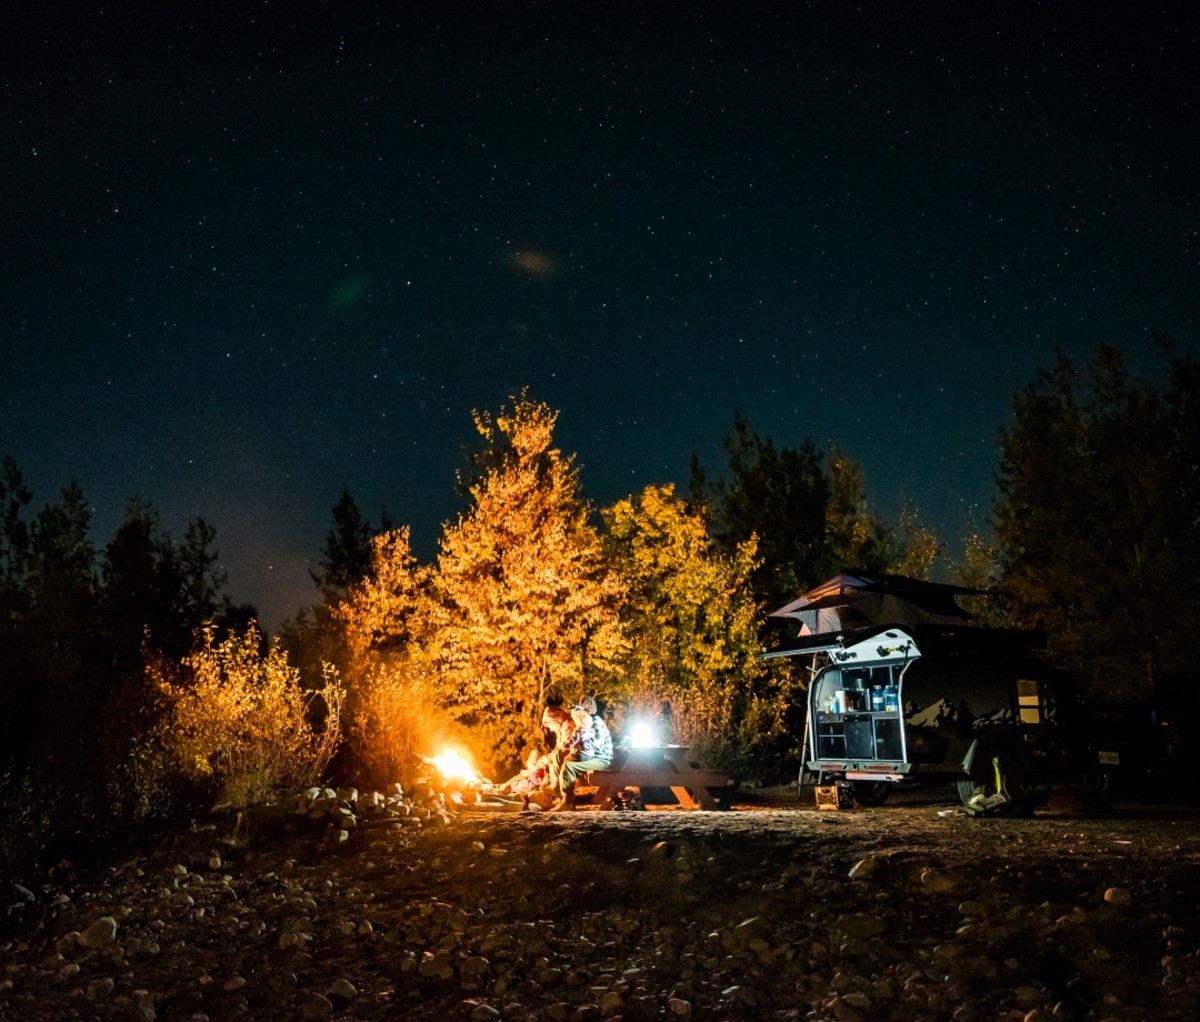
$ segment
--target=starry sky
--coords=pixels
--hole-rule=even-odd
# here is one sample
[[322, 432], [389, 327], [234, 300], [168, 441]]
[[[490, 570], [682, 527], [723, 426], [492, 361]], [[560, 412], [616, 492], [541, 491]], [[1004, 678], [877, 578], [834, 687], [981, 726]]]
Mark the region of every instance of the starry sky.
[[93, 507], [96, 544], [106, 544], [133, 495], [151, 501], [174, 536], [199, 515], [215, 526], [234, 601], [255, 603], [269, 628], [315, 596], [310, 577], [343, 487], [368, 516], [412, 525], [417, 553], [431, 559], [442, 523], [459, 513], [454, 474], [476, 442], [470, 410], [497, 408], [522, 387], [560, 411], [558, 443], [577, 455], [586, 496], [600, 506], [652, 483], [687, 484], [690, 455], [719, 470], [722, 438], [737, 411], [779, 445], [837, 445], [861, 462], [872, 503], [889, 515], [907, 500], [953, 545], [971, 510], [991, 507], [1001, 428], [1015, 393], [1061, 352], [1086, 362], [1102, 341], [1118, 345], [1137, 372], [1158, 372], [1154, 335], [1196, 354], [1200, 319], [1200, 19], [1191, 3], [876, 3], [283, 2], [61, 3], [20, 3], [0, 45], [0, 454], [14, 455], [40, 507], [76, 479]]

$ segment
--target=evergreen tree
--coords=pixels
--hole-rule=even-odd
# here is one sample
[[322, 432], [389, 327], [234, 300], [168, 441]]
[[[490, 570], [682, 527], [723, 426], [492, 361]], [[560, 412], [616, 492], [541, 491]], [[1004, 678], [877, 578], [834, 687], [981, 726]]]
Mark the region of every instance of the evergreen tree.
[[738, 414], [723, 441], [728, 460], [728, 475], [711, 482], [699, 462], [693, 458], [691, 488], [693, 502], [710, 508], [712, 536], [727, 554], [734, 554], [740, 545], [755, 537], [759, 559], [751, 578], [756, 599], [767, 609], [776, 609], [833, 573], [825, 543], [825, 522], [830, 496], [830, 482], [821, 453], [806, 439], [799, 448], [779, 448], [753, 431], [744, 417]]
[[337, 620], [339, 609], [356, 587], [378, 568], [373, 540], [391, 529], [385, 512], [378, 527], [373, 526], [363, 515], [346, 488], [332, 509], [332, 526], [325, 538], [319, 563], [320, 572], [309, 572], [321, 596], [321, 602], [306, 607], [281, 626], [281, 639], [306, 685], [316, 686], [322, 682], [326, 663], [332, 663], [348, 678], [354, 677], [347, 638], [352, 634], [345, 621]]
[[41, 687], [38, 698], [44, 715], [57, 714], [62, 721], [71, 721], [95, 708], [102, 683], [88, 659], [96, 650], [96, 624], [94, 610], [97, 593], [95, 551], [90, 536], [91, 512], [80, 486], [73, 482], [63, 490], [59, 503], [45, 505], [31, 525], [28, 588], [29, 605], [27, 622], [34, 649], [36, 676]]
[[333, 606], [346, 594], [350, 587], [364, 578], [371, 566], [373, 536], [391, 529], [385, 514], [379, 528], [373, 527], [362, 515], [357, 504], [346, 488], [332, 510], [333, 526], [325, 539], [320, 562], [321, 573], [310, 573], [328, 606]]
[[1189, 644], [1200, 622], [1192, 567], [1200, 547], [1194, 502], [1200, 433], [1194, 430], [1196, 361], [1172, 355], [1166, 389], [1130, 377], [1119, 351], [1103, 345], [1087, 370], [1079, 371], [1065, 355], [1013, 398], [1015, 424], [1003, 431], [996, 529], [1002, 551], [1003, 583], [1012, 601], [1016, 624], [1045, 630], [1051, 652], [1088, 682], [1093, 692], [1113, 698], [1151, 691], [1164, 671], [1180, 670], [1193, 662]]
[[692, 463], [691, 493], [694, 504], [709, 506], [712, 536], [726, 553], [733, 553], [739, 544], [756, 536], [759, 561], [751, 579], [755, 597], [768, 610], [776, 609], [841, 571], [884, 572], [895, 558], [893, 534], [870, 510], [859, 465], [836, 450], [829, 465], [808, 439], [797, 448], [777, 448], [771, 440], [760, 437], [739, 414], [723, 441], [728, 457], [728, 475], [713, 482], [695, 457]]
[[30, 528], [23, 515], [32, 498], [14, 459], [6, 455], [0, 466], [0, 746], [4, 751], [0, 756], [0, 764], [24, 746], [29, 738], [30, 723], [28, 716], [38, 683], [31, 676], [33, 668], [30, 630], [28, 626], [29, 605], [28, 576], [30, 569]]
[[244, 616], [231, 603], [225, 591], [228, 577], [220, 562], [220, 554], [213, 546], [216, 540], [216, 528], [200, 517], [188, 523], [182, 544], [173, 552], [181, 582], [180, 601], [186, 629], [190, 634], [208, 622], [220, 619], [230, 624]]

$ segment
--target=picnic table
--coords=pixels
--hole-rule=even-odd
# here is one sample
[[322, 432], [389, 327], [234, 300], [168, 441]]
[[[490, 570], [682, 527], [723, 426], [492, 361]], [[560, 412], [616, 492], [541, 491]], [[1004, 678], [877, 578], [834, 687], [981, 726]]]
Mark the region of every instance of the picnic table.
[[682, 808], [712, 810], [727, 809], [737, 782], [724, 771], [706, 766], [688, 746], [663, 745], [658, 746], [615, 749], [612, 763], [608, 769], [589, 772], [576, 781], [576, 793], [588, 788], [594, 788], [593, 801], [601, 805], [615, 804], [617, 792], [630, 788], [638, 789], [644, 804], [670, 804], [663, 802], [651, 802], [655, 792], [669, 790]]

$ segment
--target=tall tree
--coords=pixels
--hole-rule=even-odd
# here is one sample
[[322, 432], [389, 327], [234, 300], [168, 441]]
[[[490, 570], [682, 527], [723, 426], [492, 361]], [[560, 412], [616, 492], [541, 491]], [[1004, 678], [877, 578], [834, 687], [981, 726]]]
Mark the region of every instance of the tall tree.
[[386, 511], [378, 528], [365, 518], [348, 490], [344, 488], [332, 511], [332, 527], [326, 535], [319, 563], [320, 571], [309, 572], [321, 596], [321, 602], [309, 605], [283, 624], [281, 631], [282, 641], [305, 683], [315, 686], [321, 682], [326, 663], [332, 663], [349, 678], [352, 667], [347, 639], [350, 633], [345, 622], [337, 620], [338, 609], [352, 591], [373, 573], [374, 538], [391, 530]]
[[829, 494], [825, 514], [825, 531], [826, 571], [815, 582], [819, 582], [841, 571], [860, 571], [870, 573], [886, 571], [893, 556], [893, 535], [884, 523], [871, 511], [862, 470], [858, 463], [842, 452], [833, 451], [829, 472]]
[[1131, 378], [1118, 350], [1103, 345], [1088, 368], [1080, 372], [1065, 355], [1013, 398], [1014, 424], [1002, 432], [996, 531], [1002, 550], [1003, 582], [1011, 598], [1016, 623], [1045, 630], [1051, 652], [1082, 675], [1094, 692], [1116, 697], [1152, 690], [1163, 671], [1178, 670], [1192, 662], [1189, 646], [1200, 621], [1191, 565], [1200, 549], [1195, 504], [1180, 499], [1196, 492], [1196, 466], [1200, 456], [1200, 432], [1189, 431], [1196, 399], [1184, 389], [1195, 383], [1196, 362], [1174, 355], [1165, 387]]
[[30, 550], [30, 528], [23, 514], [32, 499], [15, 460], [7, 455], [0, 464], [0, 748], [4, 749], [0, 762], [28, 740], [30, 723], [26, 716], [38, 683], [32, 678], [31, 633], [28, 626], [29, 598], [28, 582]]
[[694, 457], [690, 490], [693, 501], [710, 507], [712, 535], [728, 554], [754, 535], [760, 560], [751, 580], [756, 597], [766, 609], [774, 609], [842, 570], [884, 571], [894, 556], [892, 533], [870, 510], [859, 465], [837, 450], [829, 463], [808, 439], [798, 447], [778, 447], [752, 430], [744, 417], [738, 414], [723, 441], [728, 458], [728, 475], [713, 480]]
[[223, 593], [227, 576], [219, 561], [219, 553], [212, 548], [217, 531], [200, 517], [188, 523], [183, 542], [178, 544], [162, 529], [157, 511], [146, 500], [132, 499], [121, 523], [101, 555], [98, 611], [107, 640], [113, 644], [114, 661], [121, 665], [140, 660], [143, 641], [167, 656], [177, 660], [191, 648], [196, 631], [229, 609], [228, 597]]
[[923, 523], [916, 508], [907, 504], [900, 509], [895, 538], [896, 549], [888, 568], [890, 572], [918, 579], [929, 579], [935, 564], [943, 551], [943, 544], [929, 527]]
[[225, 592], [228, 576], [221, 564], [219, 551], [214, 548], [217, 534], [216, 528], [200, 517], [188, 523], [182, 544], [174, 552], [182, 582], [181, 595], [182, 609], [190, 632], [223, 614], [233, 617], [237, 617], [237, 608], [233, 608]]
[[[114, 661], [121, 664], [138, 662], [144, 637], [148, 631], [151, 642], [159, 645], [177, 639], [178, 624], [174, 617], [178, 610], [178, 584], [169, 546], [164, 547], [157, 514], [148, 503], [134, 498], [127, 508], [124, 518], [104, 550], [100, 568], [101, 582], [99, 608], [107, 638], [112, 643]], [[170, 649], [173, 656], [182, 656], [187, 649], [186, 643], [182, 649]]]
[[353, 741], [348, 751], [358, 776], [384, 784], [404, 776], [418, 756], [430, 754], [430, 743], [444, 740], [443, 715], [438, 708], [434, 657], [437, 645], [434, 631], [437, 615], [432, 592], [433, 569], [418, 563], [411, 550], [409, 528], [390, 529], [372, 539], [372, 559], [364, 576], [350, 586], [346, 598], [332, 610], [331, 622], [340, 630], [339, 647], [345, 651], [343, 674], [348, 688], [347, 712], [352, 722]]
[[391, 529], [385, 513], [378, 528], [364, 518], [357, 504], [346, 488], [342, 493], [332, 510], [332, 527], [325, 539], [320, 562], [320, 573], [312, 573], [313, 579], [328, 605], [333, 606], [346, 594], [350, 587], [365, 577], [371, 567], [373, 551], [372, 537]]
[[24, 513], [32, 498], [17, 464], [11, 456], [5, 456], [0, 465], [0, 601], [0, 609], [5, 621], [10, 620], [23, 598], [19, 595], [24, 587], [29, 555], [29, 525], [24, 519]]
[[967, 532], [963, 540], [961, 556], [949, 564], [949, 581], [960, 586], [986, 591], [989, 595], [973, 595], [960, 597], [961, 607], [972, 616], [973, 624], [982, 627], [1005, 627], [1008, 623], [1008, 611], [997, 589], [1000, 581], [1000, 553], [996, 544], [985, 537], [972, 511], [969, 515]]
[[755, 596], [768, 610], [782, 605], [832, 573], [825, 541], [826, 514], [830, 498], [830, 483], [821, 453], [807, 439], [797, 448], [779, 448], [753, 431], [744, 417], [738, 414], [723, 441], [728, 461], [728, 474], [711, 481], [699, 462], [693, 458], [691, 488], [693, 502], [710, 506], [712, 535], [726, 553], [734, 554], [740, 545], [756, 536], [759, 561], [751, 577]]
[[478, 412], [474, 418], [485, 448], [480, 477], [468, 486], [472, 506], [443, 532], [435, 584], [441, 616], [439, 629], [441, 700], [460, 721], [474, 725], [495, 765], [518, 763], [527, 747], [539, 743], [541, 705], [551, 696], [580, 696], [620, 648], [617, 612], [620, 584], [605, 564], [598, 534], [589, 521], [589, 507], [581, 496], [574, 461], [552, 445], [557, 413], [521, 393], [497, 417]]

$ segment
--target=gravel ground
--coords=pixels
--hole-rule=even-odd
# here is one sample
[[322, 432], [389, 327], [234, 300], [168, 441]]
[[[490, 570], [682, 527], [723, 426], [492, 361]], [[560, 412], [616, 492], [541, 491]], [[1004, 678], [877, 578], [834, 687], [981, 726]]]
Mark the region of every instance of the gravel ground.
[[1065, 796], [1031, 819], [981, 819], [965, 815], [948, 791], [902, 796], [875, 810], [815, 811], [811, 789], [750, 792], [731, 812], [437, 812], [410, 800], [403, 818], [363, 816], [343, 831], [281, 809], [217, 818], [84, 876], [63, 867], [22, 898], [22, 932], [0, 941], [0, 1019], [27, 1022], [58, 1020], [508, 1019], [521, 1020], [905, 1020], [1196, 1019], [1200, 1009], [1200, 812], [1176, 806], [1121, 805], [1103, 818], [1082, 816]]

